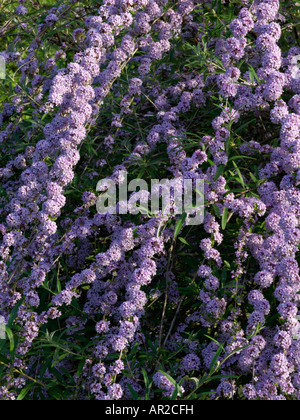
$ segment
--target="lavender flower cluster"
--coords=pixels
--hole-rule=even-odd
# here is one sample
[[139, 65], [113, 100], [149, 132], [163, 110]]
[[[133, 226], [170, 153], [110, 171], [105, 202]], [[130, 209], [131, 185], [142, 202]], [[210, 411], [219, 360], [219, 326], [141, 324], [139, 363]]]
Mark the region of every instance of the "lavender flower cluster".
[[[298, 252], [300, 243], [300, 69], [300, 46], [286, 46], [284, 30], [293, 38], [288, 7], [278, 0], [245, 1], [232, 6], [221, 26], [208, 2], [200, 0], [104, 0], [90, 7], [74, 0], [38, 16], [37, 32], [31, 35], [26, 18], [31, 6], [26, 0], [20, 0], [14, 12], [19, 31], [31, 36], [30, 46], [22, 44], [22, 35], [14, 36], [1, 54], [6, 60], [8, 74], [14, 74], [13, 89], [0, 113], [0, 142], [3, 153], [0, 162], [0, 313], [6, 320], [14, 334], [13, 350], [1, 367], [0, 400], [14, 400], [27, 389], [32, 398], [52, 399], [52, 395], [47, 386], [67, 374], [69, 399], [121, 400], [134, 397], [189, 398], [196, 393], [201, 378], [210, 383], [209, 399], [287, 400], [300, 398], [300, 281]], [[203, 225], [190, 230], [186, 219], [180, 229], [190, 236], [178, 238], [178, 227], [182, 217], [162, 212], [156, 216], [97, 214], [96, 209], [96, 184], [100, 177], [116, 183], [125, 171], [140, 178], [159, 174], [176, 179], [180, 190], [186, 179], [203, 180], [205, 187], [205, 216]], [[61, 25], [68, 27], [68, 35], [55, 52], [41, 58], [44, 43]], [[139, 192], [118, 199], [116, 209], [152, 198]], [[63, 350], [63, 355], [54, 354], [50, 363], [44, 363], [47, 345]], [[182, 67], [187, 52], [196, 51], [199, 63], [188, 59]], [[56, 330], [64, 334], [63, 346], [54, 340]], [[247, 127], [260, 126], [255, 139]], [[252, 173], [252, 161], [257, 162], [256, 173]], [[74, 16], [82, 24], [74, 27]]]

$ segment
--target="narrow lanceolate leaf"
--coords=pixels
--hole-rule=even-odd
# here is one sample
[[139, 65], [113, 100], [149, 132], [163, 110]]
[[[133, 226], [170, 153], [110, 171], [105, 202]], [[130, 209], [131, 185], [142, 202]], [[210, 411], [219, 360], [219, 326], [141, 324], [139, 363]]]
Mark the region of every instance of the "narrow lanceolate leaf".
[[222, 229], [225, 230], [227, 225], [229, 211], [228, 208], [224, 208], [222, 218]]
[[222, 352], [225, 352], [224, 348], [221, 344], [219, 348], [216, 352], [211, 362], [209, 370], [209, 373], [212, 373], [216, 367], [217, 365], [218, 358], [219, 358]]
[[184, 244], [190, 247], [191, 245], [185, 240], [187, 239], [181, 238], [183, 237], [178, 237], [178, 240]]
[[174, 234], [174, 238], [175, 240], [181, 231], [187, 217], [187, 215], [185, 212], [178, 220], [175, 228]]
[[25, 399], [25, 398], [35, 385], [34, 383], [31, 383], [26, 386], [26, 387], [22, 389], [17, 398], [17, 401], [21, 401]]
[[244, 188], [246, 187], [244, 179], [241, 172], [236, 163], [236, 162], [233, 161], [233, 164], [237, 173], [241, 184]]
[[15, 347], [14, 335], [13, 334], [12, 330], [7, 326], [6, 325], [5, 331], [10, 343], [10, 351], [13, 352]]
[[220, 178], [219, 177], [223, 175], [225, 167], [225, 165], [219, 165], [219, 166], [216, 172], [214, 179], [214, 181], [216, 181]]
[[[193, 400], [300, 400], [300, 281], [300, 170], [300, 0], [0, 0], [0, 400], [62, 400], [111, 401], [104, 414], [128, 414], [132, 418], [149, 414], [187, 414], [186, 402]], [[154, 401], [148, 413], [129, 401]], [[195, 407], [195, 416], [206, 416]]]

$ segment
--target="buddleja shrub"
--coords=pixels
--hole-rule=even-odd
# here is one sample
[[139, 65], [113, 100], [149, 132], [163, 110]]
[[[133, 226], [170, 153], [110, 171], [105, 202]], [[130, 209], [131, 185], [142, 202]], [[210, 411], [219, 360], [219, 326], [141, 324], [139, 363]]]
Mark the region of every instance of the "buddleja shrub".
[[[0, 118], [1, 167], [0, 230], [0, 400], [89, 400], [184, 400], [199, 399], [298, 400], [300, 389], [299, 291], [300, 155], [300, 79], [299, 4], [295, 1], [263, 0], [248, 1], [140, 0], [3, 1], [0, 6], [0, 56], [7, 73], [0, 82], [1, 111]], [[204, 181], [205, 215], [203, 225], [190, 225], [188, 214], [133, 212], [98, 213], [96, 204], [103, 191], [97, 191], [98, 180], [116, 184], [125, 172], [130, 180], [176, 179], [179, 190], [186, 180]], [[136, 202], [146, 203], [151, 197], [136, 190], [115, 204], [116, 210]]]

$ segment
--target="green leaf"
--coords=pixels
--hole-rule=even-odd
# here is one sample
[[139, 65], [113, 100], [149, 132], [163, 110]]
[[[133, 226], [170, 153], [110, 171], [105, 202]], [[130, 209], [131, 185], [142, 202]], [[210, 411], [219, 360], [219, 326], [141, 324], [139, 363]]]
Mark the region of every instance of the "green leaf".
[[255, 78], [260, 85], [261, 83], [261, 81], [258, 76], [254, 68], [250, 65], [249, 66], [249, 70], [250, 80], [252, 84], [254, 81]]
[[12, 310], [9, 318], [7, 326], [10, 328], [12, 327], [15, 319], [17, 317], [18, 311], [24, 300], [24, 298], [22, 298]]
[[239, 155], [237, 156], [232, 157], [227, 161], [229, 162], [240, 159], [255, 160], [256, 160], [256, 159], [250, 156]]
[[181, 386], [178, 384], [177, 383], [170, 375], [163, 371], [159, 370], [159, 372], [165, 376], [174, 386], [175, 388], [174, 392], [172, 396], [172, 400], [175, 396], [175, 399], [177, 399], [178, 395], [182, 396]]
[[184, 238], [180, 237], [179, 238], [178, 237], [179, 241], [188, 246], [191, 247], [191, 246]]
[[17, 398], [17, 401], [22, 401], [34, 386], [35, 384], [33, 383], [31, 383], [28, 385], [24, 388], [23, 388]]
[[197, 400], [198, 399], [209, 396], [213, 394], [215, 394], [215, 392], [213, 391], [206, 391], [208, 392], [204, 392], [196, 395]]
[[142, 372], [144, 379], [147, 390], [148, 389], [150, 382], [148, 376], [148, 375], [145, 369], [142, 369]]
[[11, 329], [7, 326], [6, 325], [5, 331], [6, 329], [6, 333], [10, 343], [10, 352], [14, 352], [13, 351], [15, 347], [15, 343], [13, 333]]
[[210, 381], [216, 380], [219, 379], [236, 379], [239, 377], [236, 375], [215, 375], [210, 377]]
[[228, 214], [229, 212], [228, 208], [224, 208], [224, 211], [222, 217], [222, 229], [225, 230], [227, 225], [228, 218]]
[[226, 165], [220, 165], [217, 170], [216, 174], [214, 178], [214, 182], [217, 181], [220, 176], [224, 173], [224, 168], [225, 170]]
[[220, 211], [219, 207], [215, 204], [212, 205], [212, 206], [214, 210], [216, 216], [220, 219], [221, 217]]
[[57, 277], [57, 292], [58, 294], [61, 293], [62, 289], [60, 280], [58, 276]]
[[196, 385], [197, 389], [199, 385], [199, 381], [200, 382], [198, 378], [194, 377], [188, 378], [189, 381], [193, 381]]
[[255, 184], [258, 182], [257, 178], [254, 176], [255, 175], [250, 172], [249, 174], [252, 180]]
[[246, 185], [240, 170], [235, 162], [233, 160], [233, 164], [235, 168], [237, 173], [240, 180], [241, 185], [245, 188], [246, 188]]
[[188, 214], [184, 213], [182, 215], [177, 222], [177, 223], [174, 234], [174, 239], [176, 239], [180, 232], [184, 224], [187, 217], [187, 215]]
[[145, 399], [145, 400], [149, 401], [151, 399], [150, 397], [150, 393], [152, 385], [152, 384], [149, 379], [148, 375], [145, 369], [142, 369], [142, 373], [144, 378], [146, 388]]
[[225, 351], [224, 347], [220, 343], [220, 346], [213, 358], [210, 365], [209, 373], [211, 374], [213, 372], [218, 359], [222, 352]]
[[130, 384], [127, 384], [129, 390], [131, 394], [133, 400], [138, 400], [140, 399], [139, 395], [133, 388]]
[[54, 399], [60, 401], [58, 400], [62, 400], [61, 391], [59, 388], [55, 387], [52, 388], [47, 390], [50, 396], [54, 398]]

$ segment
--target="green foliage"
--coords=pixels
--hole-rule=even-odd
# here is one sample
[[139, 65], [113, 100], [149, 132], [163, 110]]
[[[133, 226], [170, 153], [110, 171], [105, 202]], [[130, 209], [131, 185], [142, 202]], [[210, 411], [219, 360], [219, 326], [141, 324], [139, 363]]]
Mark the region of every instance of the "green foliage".
[[[81, 378], [88, 351], [95, 343], [94, 325], [102, 319], [86, 318], [82, 311], [82, 303], [79, 299], [63, 311], [63, 316], [57, 321], [51, 321], [34, 342], [33, 351], [37, 359], [29, 373], [13, 366], [18, 339], [18, 327], [14, 323], [21, 301], [12, 312], [6, 330], [6, 340], [0, 340], [0, 384], [8, 369], [11, 374], [26, 380], [26, 385], [19, 394], [18, 400], [47, 399], [54, 400], [75, 399], [80, 394]], [[119, 112], [121, 100], [128, 90], [128, 79], [137, 76], [136, 66], [130, 64], [125, 68], [119, 81], [105, 101], [95, 124], [88, 128], [88, 134], [80, 150], [84, 165], [80, 166], [77, 176], [66, 191], [67, 203], [60, 221], [67, 217], [74, 221], [76, 216], [71, 212], [80, 204], [83, 191], [95, 192], [98, 181], [106, 176], [132, 152], [132, 146], [137, 140], [144, 141], [150, 129], [156, 124], [155, 106], [149, 97], [141, 97], [141, 103], [132, 105], [132, 111], [123, 122], [123, 135], [119, 138], [117, 129], [113, 133], [110, 126], [111, 116]], [[221, 378], [240, 379], [219, 374], [222, 366], [236, 351], [228, 356], [220, 343], [207, 374], [198, 379], [193, 372], [183, 379], [193, 382], [195, 386], [188, 396], [181, 394], [182, 381], [177, 383], [170, 372], [165, 372], [165, 366], [177, 366], [192, 341], [200, 341], [207, 336], [215, 342], [214, 328], [202, 328], [197, 322], [192, 325], [193, 332], [186, 334], [184, 342], [176, 343], [174, 351], [161, 346], [157, 339], [155, 326], [160, 325], [166, 287], [164, 277], [160, 271], [153, 286], [155, 298], [149, 300], [145, 322], [149, 328], [149, 335], [145, 337], [146, 345], [135, 345], [123, 357], [127, 378], [134, 378], [133, 370], [138, 368], [142, 372], [145, 389], [145, 399], [149, 401], [154, 394], [157, 399], [163, 399], [162, 392], [153, 391], [153, 379], [147, 372], [157, 369], [176, 387], [170, 400], [209, 399], [213, 385]], [[195, 21], [202, 24], [201, 29], [203, 33], [202, 44], [193, 39], [176, 41], [172, 50], [155, 67], [170, 68], [169, 72], [157, 72], [157, 77], [149, 80], [154, 89], [158, 83], [161, 87], [173, 86], [175, 75], [189, 72], [204, 73], [205, 77], [225, 72], [222, 63], [216, 58], [210, 43], [210, 37], [229, 34], [229, 24], [235, 14], [235, 7], [240, 1], [221, 2], [216, 0], [205, 5], [205, 22], [198, 22], [197, 9], [194, 13]], [[258, 172], [266, 157], [258, 153], [248, 156], [241, 155], [239, 146], [254, 139], [260, 139], [261, 144], [270, 144], [276, 148], [278, 141], [278, 132], [249, 113], [241, 121], [238, 126], [227, 126], [230, 136], [225, 147], [229, 157], [227, 165], [220, 165], [215, 176], [215, 181], [221, 176], [225, 177], [227, 191], [242, 197], [256, 197], [257, 188], [265, 181], [259, 179]], [[161, 226], [160, 233], [170, 226], [174, 227], [174, 266], [181, 305], [171, 300], [166, 309], [163, 328], [171, 335], [179, 324], [201, 306], [192, 302], [203, 286], [202, 281], [195, 275], [203, 255], [197, 244], [207, 236], [202, 227], [185, 227], [185, 213], [177, 221]], [[0, 155], [0, 164], [3, 168], [11, 157], [10, 150], [23, 151], [43, 138], [43, 129], [52, 117], [46, 112], [38, 123], [35, 116], [39, 106], [30, 95], [28, 80], [21, 81], [21, 69], [9, 63], [6, 80], [0, 80], [0, 105], [10, 101], [17, 85], [26, 97], [23, 114], [13, 117], [13, 124], [19, 128], [4, 154]], [[27, 28], [19, 28], [20, 18], [13, 13], [17, 2], [2, 0], [0, 4], [0, 51], [22, 51], [25, 57], [27, 47], [35, 40], [37, 28], [52, 7], [59, 7], [64, 0], [33, 0], [25, 21]], [[93, 14], [99, 6], [99, 1], [88, 0], [81, 3], [70, 4], [58, 26], [44, 33], [39, 51], [39, 71], [42, 76], [48, 77], [42, 65], [58, 51], [63, 43], [68, 45], [67, 59], [58, 64], [62, 69], [81, 48], [73, 40], [72, 34], [75, 29], [83, 27], [85, 17], [80, 10], [82, 5], [88, 5], [89, 15]], [[235, 234], [242, 224], [241, 220], [226, 209], [222, 215], [217, 205], [212, 205], [214, 214], [221, 224], [224, 236], [224, 245], [219, 249], [225, 262], [225, 269], [213, 272], [221, 281], [220, 296], [224, 293], [232, 297], [232, 287], [240, 290], [242, 300], [248, 294], [242, 279], [233, 285], [231, 275], [233, 270]], [[201, 111], [194, 106], [184, 117], [187, 129], [182, 138], [180, 147], [189, 154], [196, 150], [202, 135], [214, 134], [210, 123], [220, 112], [219, 107], [227, 105], [225, 98], [210, 97], [205, 109]], [[170, 164], [165, 145], [161, 144], [154, 152], [131, 163], [129, 169], [131, 178], [141, 178], [147, 181], [165, 178], [167, 168]], [[41, 312], [49, 309], [51, 297], [62, 290], [62, 285], [77, 271], [67, 265], [67, 256], [63, 256], [41, 287]], [[106, 250], [109, 245], [108, 232], [102, 232], [94, 243], [87, 261], [93, 261], [98, 253]], [[284, 30], [298, 33], [299, 21], [299, 9], [290, 10], [290, 18]], [[72, 316], [82, 317], [86, 326], [79, 329], [66, 327], [66, 319]], [[103, 141], [109, 133], [116, 138], [116, 145], [109, 157], [103, 147]], [[250, 81], [261, 83], [254, 68], [243, 63], [244, 71], [249, 70]], [[0, 208], [4, 207], [10, 198], [0, 185]], [[59, 364], [63, 361], [72, 361], [72, 374]], [[140, 399], [139, 395], [129, 383], [128, 390], [133, 400]], [[256, 263], [249, 257], [249, 276], [256, 271]], [[239, 303], [234, 298], [226, 311], [235, 310]], [[88, 292], [90, 285], [86, 285], [81, 290], [83, 297]], [[267, 323], [274, 323], [274, 314], [270, 314]], [[260, 233], [263, 227], [257, 225], [255, 233]], [[102, 166], [97, 163], [104, 160], [107, 164]], [[289, 44], [284, 41], [284, 47], [288, 50]], [[21, 35], [15, 40], [17, 31]], [[213, 164], [211, 160], [206, 165]]]

